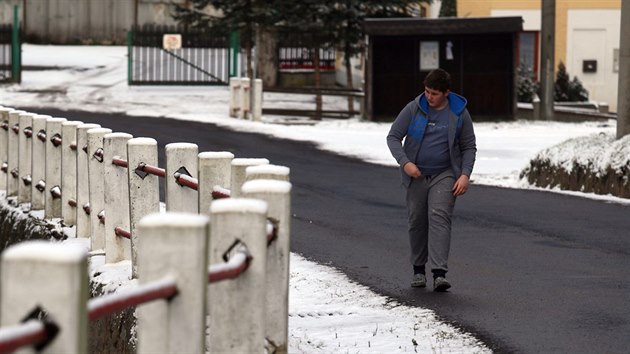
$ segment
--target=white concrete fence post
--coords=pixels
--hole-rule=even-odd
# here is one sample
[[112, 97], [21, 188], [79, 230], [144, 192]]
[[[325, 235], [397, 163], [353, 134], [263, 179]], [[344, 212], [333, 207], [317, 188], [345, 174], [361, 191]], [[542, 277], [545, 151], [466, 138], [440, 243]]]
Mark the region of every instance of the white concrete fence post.
[[263, 83], [262, 79], [255, 79], [254, 92], [254, 96], [255, 102], [253, 112], [253, 121], [261, 121], [262, 119], [263, 94]]
[[82, 124], [77, 126], [76, 131], [76, 152], [77, 156], [76, 193], [76, 238], [89, 238], [91, 235], [91, 227], [90, 214], [91, 214], [89, 186], [89, 161], [87, 153], [87, 143], [88, 145], [87, 131], [91, 129], [101, 128], [100, 124]]
[[18, 152], [18, 169], [19, 173], [18, 190], [18, 204], [27, 203], [31, 203], [31, 187], [32, 177], [31, 173], [32, 165], [32, 124], [35, 114], [29, 113], [23, 113], [19, 115]]
[[62, 175], [61, 164], [62, 152], [59, 143], [62, 138], [62, 124], [67, 120], [64, 118], [48, 118], [46, 124], [47, 139], [46, 148], [46, 172], [45, 176], [46, 188], [45, 196], [46, 200], [45, 205], [45, 219], [61, 218], [61, 199], [56, 192], [61, 192]]
[[277, 238], [268, 245], [266, 257], [266, 274], [267, 278], [265, 294], [266, 301], [265, 326], [266, 338], [275, 348], [269, 351], [279, 354], [288, 352], [288, 304], [289, 282], [290, 238], [291, 203], [291, 193], [292, 185], [285, 181], [259, 179], [246, 182], [242, 187], [243, 197], [264, 200], [268, 205], [268, 217], [277, 223]]
[[[28, 241], [8, 248], [2, 256], [1, 267], [0, 310], [0, 326], [16, 325], [39, 307], [60, 329], [57, 335], [40, 353], [87, 353], [87, 333], [88, 323], [87, 306], [89, 285], [88, 276], [87, 256], [83, 248], [41, 241]], [[36, 352], [26, 349], [19, 352]]]
[[8, 139], [10, 130], [9, 121], [9, 113], [13, 111], [13, 108], [4, 107], [0, 107], [0, 124], [2, 125], [2, 129], [0, 129], [0, 165], [2, 165], [2, 169], [0, 172], [0, 190], [7, 191], [7, 179], [9, 175], [8, 166]]
[[134, 137], [126, 133], [112, 133], [104, 136], [104, 163], [105, 169], [104, 173], [105, 199], [105, 213], [106, 263], [116, 263], [125, 260], [131, 260], [131, 241], [116, 235], [115, 229], [118, 227], [126, 231], [130, 231], [129, 206], [129, 192], [128, 173], [126, 168], [112, 164], [113, 158], [118, 158], [123, 160], [127, 160], [127, 142]]
[[232, 77], [229, 81], [230, 100], [229, 105], [229, 113], [230, 117], [234, 117], [235, 118], [239, 116], [239, 112], [241, 108], [240, 106], [241, 78]]
[[251, 166], [265, 165], [269, 164], [269, 160], [265, 158], [234, 158], [231, 163], [231, 180], [230, 185], [231, 197], [239, 197], [241, 194], [241, 188], [242, 184], [246, 181], [246, 169]]
[[45, 210], [45, 195], [46, 191], [45, 184], [46, 162], [46, 144], [47, 140], [45, 138], [47, 120], [53, 117], [46, 115], [36, 115], [33, 117], [32, 128], [32, 164], [31, 173], [32, 177], [31, 190], [31, 210]]
[[18, 136], [19, 128], [19, 118], [21, 114], [27, 112], [20, 110], [15, 110], [9, 113], [8, 142], [8, 149], [7, 166], [8, 170], [7, 189], [7, 197], [17, 197], [18, 193], [19, 183], [18, 185], [19, 177], [18, 165], [19, 157], [19, 134]]
[[227, 198], [213, 202], [210, 209], [211, 219], [211, 231], [209, 257], [211, 265], [223, 262], [222, 256], [236, 240], [240, 240], [247, 248], [252, 258], [248, 269], [235, 279], [211, 283], [208, 290], [208, 300], [210, 323], [208, 346], [210, 353], [255, 353], [264, 352], [265, 338], [265, 315], [266, 249], [266, 222], [267, 206], [264, 201], [238, 198]]
[[165, 301], [156, 301], [138, 307], [138, 353], [205, 353], [206, 302], [208, 283], [208, 266], [207, 262], [208, 242], [208, 216], [183, 213], [164, 213], [147, 215], [138, 223], [139, 253], [139, 283], [143, 284], [161, 279], [168, 275], [176, 279], [178, 293], [173, 299]]
[[90, 232], [91, 250], [105, 250], [105, 225], [100, 221], [105, 209], [104, 198], [105, 191], [104, 184], [104, 158], [103, 139], [106, 134], [112, 133], [112, 129], [102, 128], [94, 128], [87, 131], [88, 152], [87, 153], [88, 162], [89, 188], [89, 200], [91, 211], [89, 216], [90, 220]]
[[209, 211], [210, 205], [213, 201], [212, 194], [213, 187], [218, 185], [223, 188], [229, 189], [231, 169], [231, 162], [235, 156], [230, 152], [222, 151], [224, 152], [203, 152], [198, 155], [199, 173], [199, 212], [206, 215]]
[[240, 88], [241, 86], [239, 97], [240, 95], [240, 103], [239, 118], [244, 119], [248, 119], [250, 111], [250, 91], [251, 87], [249, 78], [242, 78]]
[[251, 166], [246, 168], [246, 175], [245, 180], [248, 181], [259, 179], [266, 179], [284, 181], [289, 181], [290, 170], [287, 166], [274, 165], [271, 164], [267, 165], [261, 165]]
[[137, 232], [138, 224], [143, 217], [152, 214], [160, 212], [159, 189], [159, 177], [155, 175], [136, 170], [141, 163], [156, 167], [158, 166], [158, 145], [156, 140], [151, 138], [134, 138], [129, 140], [127, 144], [128, 158], [128, 172], [130, 203], [130, 222], [131, 244], [132, 278], [138, 278], [138, 263], [137, 259], [138, 251], [138, 236]]
[[178, 184], [174, 177], [175, 173], [180, 173], [187, 174], [194, 178], [198, 178], [198, 145], [189, 143], [173, 143], [166, 145], [165, 150], [166, 169], [165, 184], [166, 189], [165, 198], [167, 211], [199, 213], [198, 195], [198, 191], [192, 189]]
[[62, 124], [62, 169], [63, 173], [62, 180], [62, 217], [65, 225], [76, 225], [77, 221], [77, 206], [70, 205], [71, 199], [76, 205], [77, 201], [77, 138], [77, 127], [85, 123], [78, 121], [67, 121]]

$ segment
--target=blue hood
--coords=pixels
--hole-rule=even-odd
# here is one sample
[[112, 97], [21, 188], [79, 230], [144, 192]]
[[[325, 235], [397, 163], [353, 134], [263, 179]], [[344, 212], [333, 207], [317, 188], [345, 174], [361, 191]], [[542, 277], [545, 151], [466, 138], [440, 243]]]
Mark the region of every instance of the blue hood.
[[[453, 92], [449, 92], [447, 98], [449, 102], [449, 106], [452, 112], [459, 117], [466, 107], [468, 101], [464, 97]], [[418, 96], [415, 100], [421, 110], [426, 114], [428, 114], [429, 108], [428, 102], [425, 96], [424, 92]]]

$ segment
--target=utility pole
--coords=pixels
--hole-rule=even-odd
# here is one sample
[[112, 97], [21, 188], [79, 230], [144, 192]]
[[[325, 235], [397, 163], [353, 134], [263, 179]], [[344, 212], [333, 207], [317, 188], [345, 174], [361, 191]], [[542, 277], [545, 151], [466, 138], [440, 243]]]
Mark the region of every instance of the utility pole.
[[630, 87], [630, 1], [621, 1], [620, 44], [619, 52], [618, 93], [617, 116], [617, 137], [618, 139], [626, 135], [630, 134], [630, 95], [627, 94]]
[[541, 53], [541, 109], [542, 117], [535, 117], [547, 120], [552, 120], [554, 113], [554, 84], [555, 46], [555, 14], [556, 4], [555, 0], [541, 0], [542, 17], [541, 30], [542, 34]]

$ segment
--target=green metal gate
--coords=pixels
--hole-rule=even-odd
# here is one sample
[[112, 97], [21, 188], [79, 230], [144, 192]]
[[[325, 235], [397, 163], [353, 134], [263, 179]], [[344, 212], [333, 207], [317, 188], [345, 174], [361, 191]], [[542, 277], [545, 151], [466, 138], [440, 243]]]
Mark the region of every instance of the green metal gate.
[[0, 83], [7, 83], [5, 82], [17, 83], [21, 83], [21, 50], [20, 33], [18, 13], [18, 8], [16, 5], [14, 8], [13, 24], [0, 24]]

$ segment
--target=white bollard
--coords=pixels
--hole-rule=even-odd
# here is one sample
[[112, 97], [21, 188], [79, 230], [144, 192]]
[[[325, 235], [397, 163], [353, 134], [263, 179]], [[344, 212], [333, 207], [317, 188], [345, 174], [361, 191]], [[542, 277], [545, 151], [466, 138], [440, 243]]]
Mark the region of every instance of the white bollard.
[[253, 120], [256, 121], [261, 121], [262, 119], [263, 92], [263, 83], [262, 79], [255, 79], [254, 92], [254, 97]]
[[7, 197], [17, 197], [19, 185], [18, 183], [19, 179], [18, 163], [19, 159], [18, 153], [19, 145], [19, 117], [21, 113], [27, 113], [21, 110], [16, 110], [9, 113], [8, 147], [7, 168], [8, 173], [7, 186]]
[[178, 293], [171, 301], [157, 301], [137, 307], [138, 321], [138, 353], [205, 353], [206, 305], [208, 278], [207, 253], [208, 249], [208, 216], [183, 213], [167, 213], [165, 214], [152, 214], [143, 218], [138, 224], [139, 244], [139, 283], [144, 284], [162, 279], [167, 275], [176, 278]]
[[229, 188], [231, 168], [231, 162], [235, 156], [230, 152], [203, 152], [198, 155], [199, 173], [199, 187], [198, 191], [199, 195], [199, 212], [205, 214], [209, 213], [209, 208], [212, 201], [212, 188], [217, 185], [227, 189]]
[[46, 191], [45, 184], [46, 162], [46, 128], [47, 120], [53, 117], [46, 115], [34, 115], [32, 122], [32, 129], [33, 133], [32, 138], [32, 157], [33, 155], [31, 173], [32, 177], [31, 192], [31, 210], [45, 210], [45, 195]]
[[32, 177], [31, 173], [32, 163], [32, 124], [35, 114], [29, 113], [22, 113], [19, 115], [18, 152], [18, 169], [19, 173], [18, 190], [18, 204], [27, 203], [31, 202], [31, 188]]
[[241, 188], [242, 184], [246, 181], [246, 169], [251, 166], [265, 165], [269, 164], [269, 160], [264, 158], [234, 158], [231, 163], [231, 181], [230, 183], [231, 197], [240, 197]]
[[111, 129], [103, 128], [94, 128], [87, 131], [88, 152], [87, 153], [88, 162], [89, 188], [89, 200], [91, 212], [89, 216], [90, 222], [90, 238], [92, 250], [105, 250], [105, 224], [101, 222], [101, 216], [105, 209], [104, 200], [105, 189], [104, 186], [104, 166], [103, 137], [107, 134], [113, 133]]
[[101, 126], [97, 124], [83, 124], [76, 127], [76, 152], [77, 156], [76, 193], [76, 208], [77, 212], [76, 219], [76, 238], [89, 238], [91, 235], [91, 223], [90, 218], [91, 210], [89, 196], [89, 159], [86, 151], [88, 142], [87, 131], [91, 129], [100, 128]]
[[264, 330], [266, 266], [266, 220], [267, 206], [265, 202], [259, 200], [235, 198], [214, 201], [210, 207], [211, 219], [211, 230], [209, 258], [211, 265], [222, 263], [222, 256], [236, 240], [241, 240], [246, 246], [252, 258], [248, 269], [235, 279], [211, 283], [208, 290], [208, 300], [210, 323], [208, 346], [210, 353], [257, 353], [264, 352], [265, 334]]
[[59, 327], [59, 331], [53, 341], [41, 351], [36, 351], [32, 348], [20, 350], [19, 352], [36, 353], [87, 353], [87, 330], [88, 326], [87, 303], [89, 290], [87, 256], [85, 249], [65, 244], [57, 244], [41, 241], [27, 241], [11, 247], [2, 255], [1, 270], [1, 282], [4, 286], [0, 287], [0, 326], [16, 325], [38, 308], [46, 314], [48, 320], [52, 321]]
[[136, 169], [141, 163], [152, 166], [158, 167], [158, 145], [156, 140], [151, 138], [134, 138], [129, 140], [127, 144], [128, 158], [128, 171], [130, 206], [131, 257], [132, 263], [132, 277], [137, 279], [138, 273], [138, 264], [137, 260], [138, 248], [138, 239], [137, 230], [138, 224], [143, 217], [147, 215], [160, 212], [159, 193], [159, 177]]
[[[77, 219], [77, 160], [77, 127], [85, 123], [79, 121], [67, 121], [62, 124], [62, 169], [63, 173], [62, 178], [62, 217], [65, 225], [76, 225]], [[76, 204], [71, 206], [71, 201]]]
[[45, 179], [46, 183], [45, 202], [45, 219], [61, 218], [61, 199], [54, 192], [61, 189], [62, 170], [61, 169], [61, 158], [62, 156], [61, 145], [57, 145], [62, 137], [62, 124], [67, 120], [64, 118], [48, 118], [46, 124], [47, 139], [46, 148], [46, 170]]
[[242, 78], [241, 81], [240, 99], [240, 103], [239, 118], [244, 119], [248, 119], [250, 111], [250, 91], [251, 87], [249, 78]]
[[9, 175], [8, 170], [8, 139], [10, 130], [9, 125], [9, 113], [13, 111], [13, 108], [2, 107], [0, 110], [0, 124], [2, 125], [2, 129], [0, 129], [0, 165], [2, 165], [2, 168], [0, 172], [0, 190], [7, 191], [7, 179]]
[[243, 197], [264, 200], [268, 205], [268, 217], [277, 223], [277, 238], [268, 245], [266, 259], [266, 273], [267, 277], [266, 286], [266, 303], [265, 326], [266, 338], [276, 347], [269, 352], [280, 353], [288, 353], [288, 304], [289, 282], [291, 199], [291, 183], [284, 181], [259, 179], [246, 182], [242, 187]]
[[240, 108], [240, 88], [241, 82], [240, 78], [232, 77], [229, 81], [230, 100], [229, 107], [229, 113], [230, 117], [234, 117], [234, 118], [238, 117]]
[[270, 165], [263, 165], [251, 166], [246, 168], [246, 176], [245, 180], [248, 181], [259, 179], [266, 179], [284, 181], [289, 181], [290, 170], [287, 166], [274, 165], [268, 164]]
[[189, 143], [172, 143], [165, 146], [166, 173], [165, 182], [166, 189], [165, 198], [167, 211], [199, 213], [198, 192], [188, 187], [182, 186], [177, 183], [173, 175], [178, 172], [187, 174], [194, 178], [197, 178], [198, 170], [198, 145]]
[[105, 199], [105, 243], [106, 263], [116, 263], [125, 260], [131, 260], [131, 244], [130, 240], [116, 235], [115, 230], [117, 227], [127, 232], [130, 230], [129, 207], [129, 189], [127, 168], [121, 167], [111, 163], [115, 157], [123, 160], [127, 160], [127, 142], [134, 137], [126, 133], [112, 133], [104, 136], [104, 165], [105, 169], [104, 173]]

